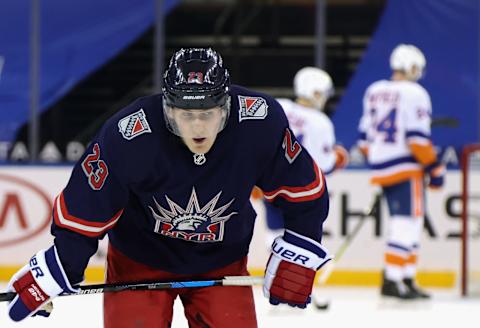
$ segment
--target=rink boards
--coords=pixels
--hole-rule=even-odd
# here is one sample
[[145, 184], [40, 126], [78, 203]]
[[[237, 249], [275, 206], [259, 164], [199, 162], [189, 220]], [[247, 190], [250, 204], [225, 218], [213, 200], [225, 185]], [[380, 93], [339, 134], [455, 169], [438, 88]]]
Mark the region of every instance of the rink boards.
[[[52, 201], [67, 183], [72, 166], [0, 166], [0, 280], [6, 280], [38, 250], [49, 246], [53, 242], [49, 232]], [[444, 190], [427, 193], [429, 224], [423, 232], [419, 257], [419, 276], [421, 284], [440, 287], [456, 287], [460, 264], [460, 240], [459, 235], [461, 230], [460, 171], [448, 171]], [[388, 221], [386, 203], [382, 201], [379, 215], [367, 219], [360, 232], [337, 265], [328, 283], [338, 285], [378, 285], [383, 258], [383, 252]], [[359, 220], [359, 214], [371, 204], [376, 191], [369, 183], [368, 170], [348, 170], [332, 175], [327, 181], [331, 196], [330, 214], [325, 226], [324, 244], [334, 253], [346, 236]], [[262, 274], [265, 262], [268, 256], [263, 206], [260, 201], [255, 201], [254, 205], [258, 215], [254, 237], [251, 245], [249, 259], [249, 268], [252, 274]], [[99, 253], [91, 259], [86, 277], [90, 281], [101, 281], [103, 277], [103, 269], [106, 239], [101, 244]], [[478, 236], [472, 238], [478, 241]]]

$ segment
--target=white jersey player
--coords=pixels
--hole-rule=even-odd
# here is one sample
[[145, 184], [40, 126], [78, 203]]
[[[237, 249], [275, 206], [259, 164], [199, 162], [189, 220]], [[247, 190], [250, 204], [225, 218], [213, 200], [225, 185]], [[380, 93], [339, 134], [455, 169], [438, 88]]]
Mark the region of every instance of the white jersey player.
[[296, 134], [297, 138], [308, 151], [325, 174], [333, 172], [337, 167], [337, 154], [335, 151], [335, 140], [334, 127], [327, 115], [322, 112], [314, 111], [310, 108], [289, 99], [277, 99], [284, 110], [292, 130]]
[[[304, 67], [297, 72], [294, 79], [294, 90], [296, 97], [295, 101], [288, 99], [277, 99], [284, 110], [292, 130], [301, 144], [310, 154], [324, 174], [328, 175], [334, 171], [347, 165], [348, 161], [348, 153], [344, 148], [336, 143], [334, 127], [328, 116], [323, 112], [326, 102], [333, 94], [333, 85], [331, 77], [324, 71], [315, 67]], [[266, 244], [270, 245], [272, 240], [283, 230], [283, 218], [279, 210], [265, 202], [266, 208], [267, 226], [270, 228], [269, 237]]]
[[431, 141], [431, 117], [432, 111], [429, 93], [415, 81], [421, 78], [426, 61], [422, 52], [413, 45], [400, 44], [392, 52], [390, 62], [393, 73], [391, 80], [382, 80], [375, 82], [367, 88], [363, 101], [363, 113], [359, 126], [360, 137], [359, 146], [367, 157], [372, 172], [371, 183], [381, 186], [387, 201], [391, 218], [385, 256], [385, 271], [381, 294], [405, 299], [426, 298], [430, 296], [419, 289], [414, 283], [420, 234], [423, 227], [425, 205], [424, 192], [424, 172], [430, 177], [429, 183], [431, 187], [442, 187], [445, 167], [437, 161], [437, 156]]
[[326, 102], [333, 94], [333, 84], [329, 75], [322, 70], [314, 67], [305, 67], [298, 71], [294, 79], [294, 89], [296, 97], [296, 102], [289, 99], [277, 99], [282, 106], [287, 116], [290, 126], [302, 144], [309, 152], [325, 174], [330, 174], [335, 170], [344, 167], [348, 161], [348, 155], [345, 149], [341, 146], [336, 144], [334, 127], [328, 116], [323, 112]]

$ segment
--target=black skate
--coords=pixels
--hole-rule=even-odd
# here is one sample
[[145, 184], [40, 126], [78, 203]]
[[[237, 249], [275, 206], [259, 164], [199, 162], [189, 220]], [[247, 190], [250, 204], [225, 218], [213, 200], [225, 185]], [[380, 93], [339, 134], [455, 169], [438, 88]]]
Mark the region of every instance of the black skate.
[[431, 295], [418, 287], [412, 278], [406, 278], [402, 280], [405, 286], [406, 286], [408, 290], [416, 294], [418, 299], [419, 298], [427, 299], [431, 298]]
[[416, 293], [411, 290], [401, 281], [398, 282], [384, 278], [383, 283], [381, 289], [381, 295], [388, 297], [393, 297], [404, 300], [410, 300], [415, 299], [419, 297]]

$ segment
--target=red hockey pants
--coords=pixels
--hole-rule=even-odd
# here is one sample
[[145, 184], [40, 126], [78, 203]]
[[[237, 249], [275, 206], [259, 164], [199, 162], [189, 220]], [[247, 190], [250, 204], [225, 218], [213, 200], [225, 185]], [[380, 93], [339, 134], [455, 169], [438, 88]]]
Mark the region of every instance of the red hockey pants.
[[[179, 295], [184, 307], [184, 313], [189, 323], [189, 328], [253, 328], [257, 325], [253, 295], [251, 287], [231, 287], [218, 286], [214, 287], [173, 289], [152, 291], [128, 291], [109, 293], [104, 293], [104, 328], [164, 328], [171, 327], [173, 314], [173, 302]], [[227, 266], [201, 275], [181, 275], [157, 270], [132, 260], [110, 246], [107, 259], [107, 283], [121, 282], [154, 281], [179, 281], [209, 279], [232, 275], [249, 275], [246, 268], [247, 258], [242, 259]]]

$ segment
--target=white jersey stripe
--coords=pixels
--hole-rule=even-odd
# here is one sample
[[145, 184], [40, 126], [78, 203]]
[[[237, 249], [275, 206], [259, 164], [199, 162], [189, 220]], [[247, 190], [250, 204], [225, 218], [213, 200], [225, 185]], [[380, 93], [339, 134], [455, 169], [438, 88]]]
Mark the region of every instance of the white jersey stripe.
[[61, 203], [62, 193], [55, 199], [55, 213], [58, 219], [58, 222], [61, 227], [71, 228], [75, 230], [80, 230], [80, 232], [86, 232], [84, 233], [99, 235], [104, 232], [109, 228], [116, 224], [116, 222], [120, 219], [122, 212], [117, 213], [116, 217], [111, 221], [103, 225], [96, 223], [94, 224], [99, 226], [97, 226], [82, 224], [77, 221], [70, 220], [71, 216], [67, 213], [64, 214], [62, 210]]

